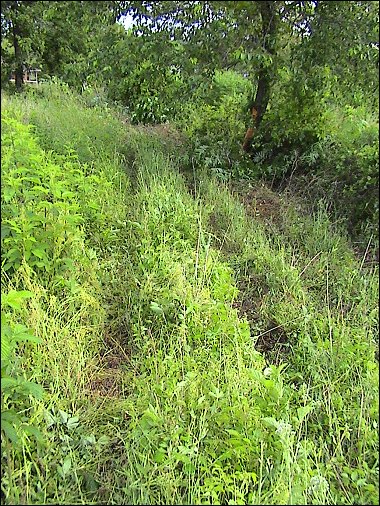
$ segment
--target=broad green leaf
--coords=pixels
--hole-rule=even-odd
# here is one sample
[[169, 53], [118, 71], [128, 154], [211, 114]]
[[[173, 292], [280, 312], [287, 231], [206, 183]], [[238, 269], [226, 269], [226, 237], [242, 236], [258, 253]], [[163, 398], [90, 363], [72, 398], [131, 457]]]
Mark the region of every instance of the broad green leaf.
[[22, 386], [25, 390], [28, 393], [37, 399], [41, 400], [43, 397], [44, 391], [43, 387], [35, 383], [27, 381], [23, 381], [20, 386]]
[[71, 458], [69, 457], [67, 457], [64, 462], [62, 467], [62, 471], [63, 475], [67, 475], [71, 468]]
[[79, 424], [79, 417], [77, 416], [73, 416], [75, 417], [70, 417], [67, 421], [67, 427], [70, 431], [70, 429], [75, 429]]
[[1, 240], [2, 240], [9, 236], [10, 230], [9, 226], [5, 225], [1, 225]]
[[162, 308], [156, 302], [152, 301], [150, 305], [150, 309], [156, 314], [163, 314], [164, 312]]
[[2, 305], [5, 306], [10, 306], [15, 309], [20, 309], [22, 301], [25, 299], [33, 297], [33, 293], [29, 291], [23, 290], [24, 291], [19, 291], [11, 290], [6, 294], [2, 296]]
[[237, 431], [233, 429], [226, 429], [226, 431], [229, 435], [234, 436], [238, 438], [242, 438], [242, 435]]
[[85, 482], [86, 488], [89, 492], [94, 493], [99, 489], [99, 484], [90, 473], [85, 472], [84, 475]]
[[298, 418], [299, 423], [301, 423], [310, 412], [312, 411], [313, 407], [311, 404], [309, 404], [303, 407], [297, 408], [297, 412]]
[[44, 414], [46, 423], [46, 427], [48, 428], [55, 424], [56, 422], [55, 418], [53, 416], [50, 412], [46, 410]]
[[165, 461], [166, 453], [164, 449], [159, 448], [155, 453], [153, 457], [154, 462], [159, 463], [159, 464]]
[[1, 339], [1, 358], [2, 362], [7, 363], [8, 363], [10, 359], [15, 345], [12, 341], [11, 336], [11, 329], [8, 324], [3, 323], [3, 319], [2, 318]]
[[33, 335], [31, 331], [25, 326], [21, 324], [16, 324], [13, 329], [13, 340], [17, 342], [25, 342], [25, 341], [34, 343], [38, 344], [42, 342], [41, 339]]
[[109, 437], [105, 435], [101, 436], [98, 440], [97, 443], [101, 445], [105, 445], [109, 443]]
[[44, 441], [44, 439], [42, 434], [36, 427], [29, 425], [22, 425], [21, 427], [24, 432], [28, 435], [29, 435], [33, 436], [41, 445]]
[[1, 390], [4, 392], [6, 390], [16, 386], [19, 384], [18, 380], [14, 379], [16, 378], [7, 377], [3, 377], [2, 379], [1, 377]]
[[278, 426], [278, 421], [272, 417], [265, 417], [261, 419], [261, 420], [264, 425], [269, 428], [277, 428]]
[[18, 425], [21, 423], [21, 420], [19, 416], [14, 409], [9, 409], [11, 410], [6, 410], [1, 413], [1, 420], [4, 421], [2, 420], [8, 421], [8, 422], [13, 424]]
[[32, 251], [33, 254], [39, 258], [42, 259], [46, 258], [46, 252], [43, 250], [39, 248], [33, 248]]
[[13, 443], [15, 444], [18, 442], [19, 438], [17, 433], [13, 425], [7, 421], [6, 421], [2, 419], [1, 422], [1, 428], [4, 432], [6, 437]]
[[65, 412], [61, 410], [58, 410], [58, 412], [61, 418], [61, 421], [65, 424], [66, 424], [69, 418], [69, 414], [68, 414]]

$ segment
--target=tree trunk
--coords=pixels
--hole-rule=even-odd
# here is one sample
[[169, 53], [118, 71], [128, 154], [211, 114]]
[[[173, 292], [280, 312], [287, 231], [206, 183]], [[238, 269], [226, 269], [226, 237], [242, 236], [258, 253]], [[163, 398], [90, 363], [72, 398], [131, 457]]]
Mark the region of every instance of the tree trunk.
[[[258, 128], [266, 111], [270, 95], [272, 65], [261, 65], [258, 72], [258, 82], [256, 94], [252, 99], [249, 107], [252, 119], [245, 135], [243, 146], [244, 151], [248, 152], [250, 149], [254, 133]], [[275, 5], [275, 1], [259, 1], [260, 11], [262, 23], [262, 34], [263, 42], [262, 46], [265, 52], [268, 52], [272, 58], [275, 56], [275, 36], [276, 32]]]
[[22, 52], [19, 43], [19, 39], [21, 32], [19, 25], [17, 21], [17, 12], [15, 3], [11, 6], [12, 12], [12, 25], [13, 43], [15, 55], [15, 83], [17, 91], [21, 91], [23, 83], [23, 73], [24, 75]]

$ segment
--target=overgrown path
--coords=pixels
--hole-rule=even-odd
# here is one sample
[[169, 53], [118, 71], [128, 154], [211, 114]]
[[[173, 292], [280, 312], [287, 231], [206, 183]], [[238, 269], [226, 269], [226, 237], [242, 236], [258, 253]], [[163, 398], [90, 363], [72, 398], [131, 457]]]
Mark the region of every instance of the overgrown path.
[[[15, 346], [5, 370], [9, 378], [4, 403], [8, 413], [26, 413], [13, 444], [6, 443], [2, 456], [6, 471], [1, 484], [6, 503], [155, 504], [373, 504], [377, 503], [378, 388], [376, 352], [378, 271], [369, 272], [357, 261], [344, 238], [334, 231], [325, 213], [302, 217], [290, 203], [281, 215], [276, 214], [273, 194], [255, 194], [256, 206], [243, 205], [227, 186], [201, 172], [196, 178], [196, 192], [190, 193], [180, 169], [183, 156], [175, 144], [165, 143], [149, 132], [128, 128], [109, 113], [86, 109], [71, 98], [60, 101], [30, 101], [27, 108], [16, 99], [7, 103], [3, 118], [4, 282], [7, 335]], [[14, 390], [15, 374], [43, 387], [43, 395], [37, 397]], [[40, 342], [20, 347], [16, 337], [28, 329]], [[258, 219], [268, 207], [260, 206], [260, 197], [277, 218], [269, 223]], [[26, 125], [33, 121], [35, 131]]]

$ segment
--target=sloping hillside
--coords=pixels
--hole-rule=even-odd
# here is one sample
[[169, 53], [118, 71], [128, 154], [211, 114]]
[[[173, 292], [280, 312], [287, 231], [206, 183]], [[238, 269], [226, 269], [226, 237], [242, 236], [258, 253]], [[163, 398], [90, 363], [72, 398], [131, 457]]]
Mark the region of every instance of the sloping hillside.
[[183, 174], [182, 162], [186, 154], [178, 136], [126, 126], [112, 109], [85, 107], [73, 94], [62, 91], [39, 97], [2, 97], [2, 282], [2, 498], [5, 504], [302, 504], [378, 504], [378, 268], [355, 256], [346, 238], [330, 222], [323, 208], [314, 216], [304, 215], [290, 199], [259, 188], [245, 189], [245, 197], [204, 173]]

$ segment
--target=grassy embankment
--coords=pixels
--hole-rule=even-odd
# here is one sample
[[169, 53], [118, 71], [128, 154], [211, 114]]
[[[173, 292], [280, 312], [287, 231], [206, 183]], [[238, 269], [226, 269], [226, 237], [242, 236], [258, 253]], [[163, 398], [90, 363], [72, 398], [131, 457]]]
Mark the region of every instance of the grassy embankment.
[[378, 320], [378, 271], [355, 259], [345, 238], [332, 227], [322, 210], [316, 217], [301, 216], [290, 203], [280, 209], [281, 219], [269, 225], [251, 216], [230, 190], [204, 175], [197, 177], [194, 191], [190, 193], [179, 171], [181, 160], [175, 145], [122, 124], [111, 110], [85, 108], [72, 94], [48, 88], [43, 97], [3, 98], [2, 143], [2, 300], [2, 344], [3, 419], [2, 444], [2, 495], [6, 504], [73, 504], [374, 504], [378, 503], [378, 363], [375, 358]]

